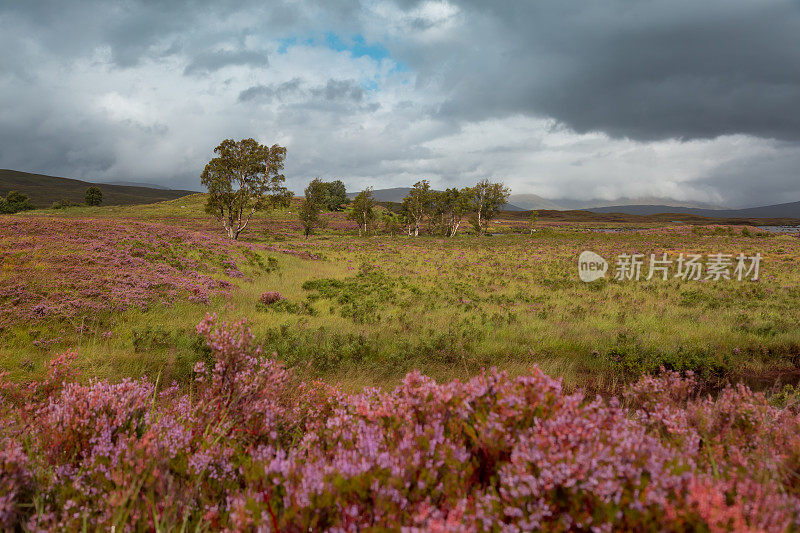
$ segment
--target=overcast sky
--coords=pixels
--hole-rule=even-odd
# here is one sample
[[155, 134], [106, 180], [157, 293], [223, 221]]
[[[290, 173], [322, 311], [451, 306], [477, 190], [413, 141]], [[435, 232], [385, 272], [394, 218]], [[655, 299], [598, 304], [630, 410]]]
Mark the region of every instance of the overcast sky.
[[9, 0], [0, 5], [0, 167], [99, 181], [123, 180], [159, 183], [175, 188], [200, 188], [199, 175], [221, 139], [250, 137], [287, 146], [286, 173], [290, 188], [299, 193], [312, 177], [341, 178], [349, 189], [408, 186], [425, 177], [437, 188], [472, 184], [482, 176], [502, 180], [517, 193], [533, 193], [549, 198], [665, 197], [734, 206], [748, 206], [800, 200], [800, 0], [647, 0], [395, 1], [375, 0], [277, 1], [180, 0], [75, 1]]

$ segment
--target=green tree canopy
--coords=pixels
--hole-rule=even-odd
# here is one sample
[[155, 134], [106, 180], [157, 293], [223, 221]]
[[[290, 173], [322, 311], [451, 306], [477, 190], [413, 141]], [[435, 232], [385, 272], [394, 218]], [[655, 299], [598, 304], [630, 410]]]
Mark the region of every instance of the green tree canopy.
[[276, 144], [270, 147], [260, 144], [251, 138], [237, 141], [226, 139], [213, 151], [217, 154], [206, 166], [201, 176], [201, 181], [208, 189], [207, 212], [214, 215], [222, 224], [228, 236], [235, 240], [246, 228], [256, 210], [273, 208], [280, 205], [287, 206], [293, 194], [284, 187], [285, 177], [282, 173], [287, 149]]
[[348, 202], [345, 186], [341, 180], [337, 180], [330, 182], [323, 181], [319, 178], [314, 178], [305, 191], [306, 197], [318, 205], [320, 209], [324, 209], [330, 211], [340, 211]]
[[376, 204], [373, 195], [372, 188], [368, 188], [359, 193], [354, 199], [351, 205], [347, 218], [353, 220], [358, 224], [359, 230], [359, 236], [368, 232], [370, 226], [376, 217], [374, 209]]
[[442, 228], [445, 235], [452, 237], [456, 235], [465, 214], [470, 211], [471, 205], [469, 193], [469, 189], [465, 188], [460, 190], [456, 188], [448, 188], [447, 190], [435, 193], [433, 196], [433, 210], [437, 225]]
[[401, 231], [404, 218], [404, 216], [387, 209], [382, 215], [383, 226], [385, 231], [391, 236], [393, 236]]
[[299, 211], [299, 219], [304, 230], [304, 234], [306, 238], [313, 233], [314, 229], [322, 224], [321, 223], [319, 215], [320, 213], [319, 206], [307, 197], [302, 202]]
[[484, 233], [489, 223], [496, 215], [502, 206], [506, 204], [511, 191], [500, 182], [496, 183], [491, 182], [487, 179], [483, 179], [477, 183], [475, 187], [468, 189], [467, 193], [472, 204], [472, 208], [476, 214], [477, 229], [479, 233]]
[[433, 192], [431, 191], [429, 181], [423, 180], [414, 184], [408, 195], [403, 199], [403, 211], [410, 222], [411, 222], [413, 235], [418, 236], [422, 224], [426, 217], [430, 215], [433, 197]]
[[95, 186], [91, 186], [86, 190], [85, 197], [85, 201], [86, 205], [91, 206], [99, 206], [102, 202], [103, 195], [101, 190]]
[[30, 201], [27, 195], [14, 191], [9, 191], [4, 199], [1, 195], [0, 198], [0, 214], [13, 214], [22, 211], [35, 209], [35, 206]]

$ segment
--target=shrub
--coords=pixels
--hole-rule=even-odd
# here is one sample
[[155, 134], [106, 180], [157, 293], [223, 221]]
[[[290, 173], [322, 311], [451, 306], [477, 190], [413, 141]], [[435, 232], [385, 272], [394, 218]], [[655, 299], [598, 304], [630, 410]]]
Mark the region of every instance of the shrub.
[[263, 293], [260, 297], [260, 302], [265, 305], [270, 305], [275, 303], [283, 299], [282, 295], [276, 291], [268, 291]]
[[0, 214], [11, 214], [27, 210], [35, 209], [35, 206], [30, 201], [28, 196], [15, 191], [9, 191], [5, 198], [0, 195]]
[[193, 389], [184, 394], [175, 386], [160, 390], [148, 381], [67, 383], [69, 356], [58, 361], [45, 384], [16, 385], [0, 379], [0, 527], [11, 530], [163, 530], [182, 523], [184, 529], [291, 531], [393, 529], [444, 531], [613, 530], [791, 530], [800, 524], [800, 496], [795, 479], [800, 471], [800, 416], [795, 409], [778, 408], [744, 386], [726, 387], [717, 398], [699, 396], [693, 376], [669, 372], [640, 380], [618, 398], [589, 398], [564, 391], [560, 383], [534, 368], [529, 375], [514, 377], [491, 369], [466, 381], [441, 384], [412, 371], [392, 393], [371, 389], [349, 395], [327, 385], [298, 383], [289, 370], [259, 347], [244, 324], [221, 325], [209, 315], [196, 328], [211, 353], [211, 361], [195, 364]]
[[68, 200], [64, 199], [62, 200], [53, 202], [52, 206], [51, 204], [51, 209], [64, 209], [66, 208], [81, 205]]

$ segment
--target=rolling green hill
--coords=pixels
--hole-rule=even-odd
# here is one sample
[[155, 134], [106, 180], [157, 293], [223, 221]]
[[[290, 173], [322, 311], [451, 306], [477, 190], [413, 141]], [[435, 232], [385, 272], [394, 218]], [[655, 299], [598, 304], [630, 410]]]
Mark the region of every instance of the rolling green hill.
[[174, 199], [195, 193], [196, 191], [161, 189], [139, 186], [128, 186], [92, 183], [87, 181], [36, 174], [12, 170], [0, 169], [0, 195], [4, 195], [13, 190], [26, 194], [34, 205], [38, 207], [49, 207], [53, 202], [67, 200], [74, 203], [83, 203], [86, 189], [91, 186], [96, 186], [100, 188], [103, 194], [103, 205], [124, 205], [145, 204]]

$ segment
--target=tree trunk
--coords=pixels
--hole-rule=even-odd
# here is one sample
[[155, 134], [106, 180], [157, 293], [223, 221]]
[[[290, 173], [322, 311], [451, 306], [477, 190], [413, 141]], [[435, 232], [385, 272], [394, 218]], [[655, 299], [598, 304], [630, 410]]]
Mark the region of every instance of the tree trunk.
[[236, 240], [237, 236], [237, 234], [232, 224], [228, 223], [223, 223], [223, 226], [226, 232], [227, 236], [231, 239], [232, 239]]

